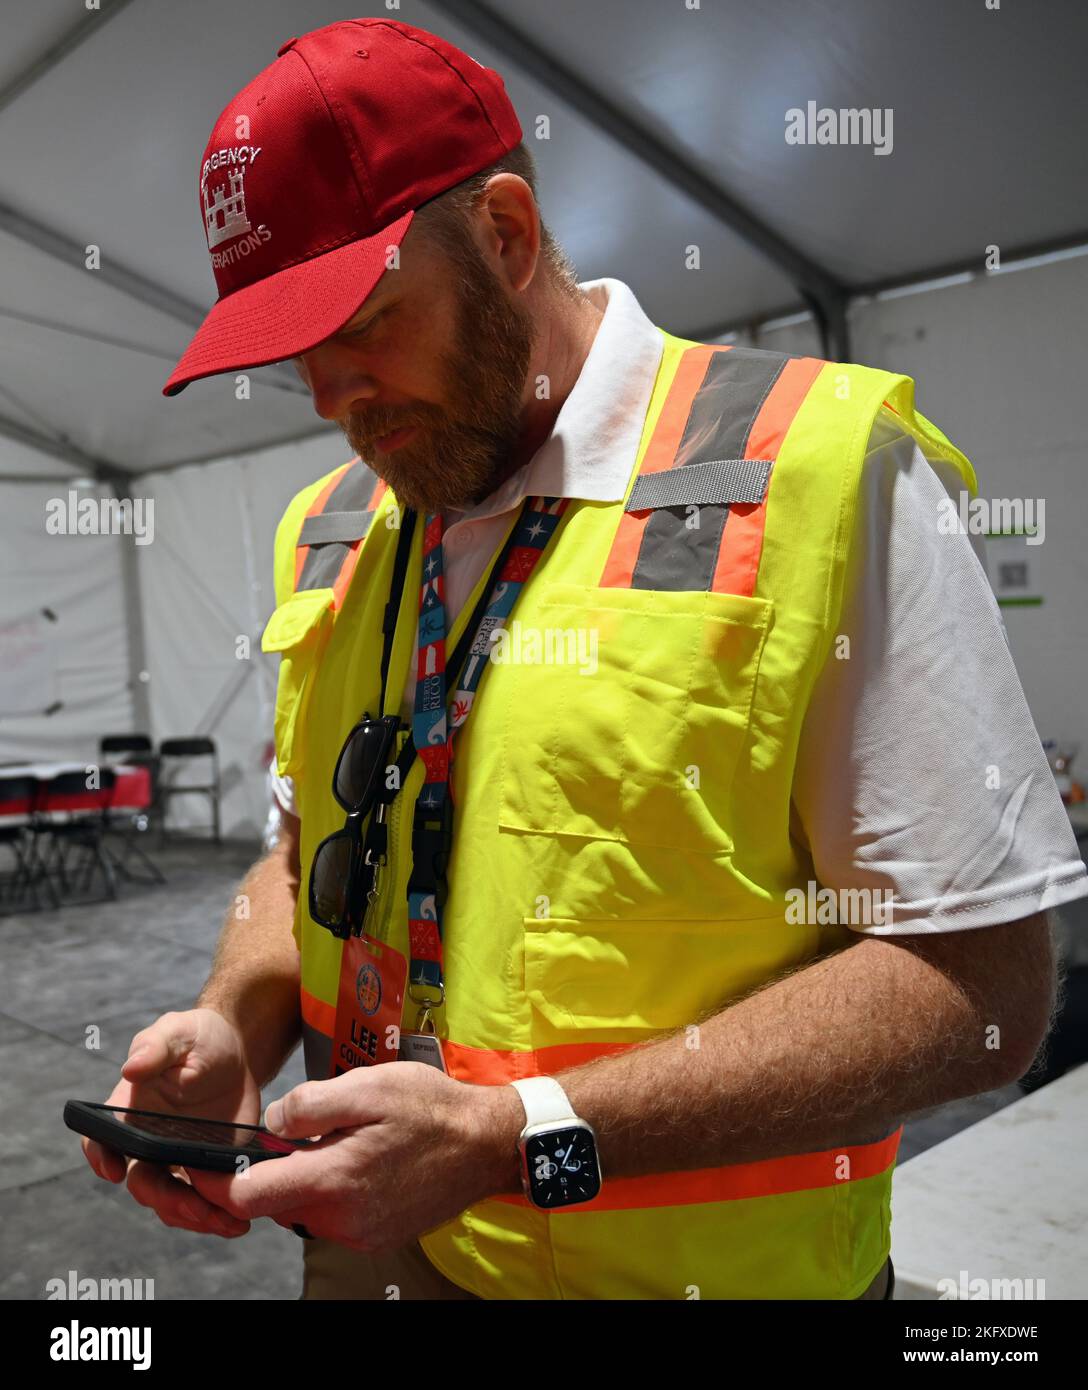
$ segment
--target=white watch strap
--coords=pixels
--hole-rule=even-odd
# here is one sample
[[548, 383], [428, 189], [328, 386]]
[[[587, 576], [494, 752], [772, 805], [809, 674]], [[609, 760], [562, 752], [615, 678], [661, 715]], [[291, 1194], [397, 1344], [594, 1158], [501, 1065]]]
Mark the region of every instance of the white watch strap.
[[538, 1076], [514, 1081], [510, 1083], [520, 1096], [526, 1113], [526, 1128], [539, 1124], [554, 1123], [578, 1119], [563, 1088], [553, 1076]]

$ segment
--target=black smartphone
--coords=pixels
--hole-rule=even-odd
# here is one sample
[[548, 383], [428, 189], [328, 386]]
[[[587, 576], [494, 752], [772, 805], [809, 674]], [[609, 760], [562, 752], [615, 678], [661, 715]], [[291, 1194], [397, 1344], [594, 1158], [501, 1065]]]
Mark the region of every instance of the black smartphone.
[[235, 1123], [72, 1100], [65, 1104], [63, 1118], [67, 1127], [129, 1157], [190, 1168], [235, 1173], [240, 1169], [239, 1159], [258, 1162], [314, 1147], [313, 1141], [285, 1139], [260, 1126]]

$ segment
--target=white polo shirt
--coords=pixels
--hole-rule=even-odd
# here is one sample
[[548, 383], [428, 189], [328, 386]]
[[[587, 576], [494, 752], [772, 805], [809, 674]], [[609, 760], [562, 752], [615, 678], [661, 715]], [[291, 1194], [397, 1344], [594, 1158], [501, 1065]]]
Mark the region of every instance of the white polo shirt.
[[[1088, 877], [1014, 668], [998, 606], [981, 562], [982, 537], [939, 533], [938, 502], [961, 491], [962, 480], [952, 465], [926, 457], [888, 409], [881, 409], [868, 443], [839, 634], [849, 638], [850, 660], [830, 658], [817, 680], [803, 724], [792, 792], [792, 832], [811, 852], [819, 885], [834, 890], [863, 888], [892, 894], [891, 924], [849, 924], [861, 934], [888, 935], [963, 929], [1010, 921], [1088, 894]], [[626, 284], [606, 277], [581, 286], [604, 312], [592, 348], [547, 440], [526, 465], [474, 508], [447, 511], [444, 550], [448, 618], [451, 624], [499, 547], [514, 511], [528, 495], [621, 500], [632, 470], [664, 343]], [[285, 812], [294, 810], [291, 780], [277, 777], [272, 765], [273, 791]], [[410, 664], [401, 715], [411, 719], [416, 675]]]

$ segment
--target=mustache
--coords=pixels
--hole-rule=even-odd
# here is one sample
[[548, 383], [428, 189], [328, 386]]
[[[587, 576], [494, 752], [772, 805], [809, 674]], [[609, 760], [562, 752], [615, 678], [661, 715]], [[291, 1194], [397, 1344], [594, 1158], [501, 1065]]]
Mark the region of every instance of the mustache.
[[379, 424], [368, 424], [364, 426], [352, 423], [344, 427], [344, 433], [350, 438], [368, 444], [373, 444], [376, 440], [408, 426], [402, 423], [394, 423], [389, 425]]
[[339, 422], [342, 432], [370, 441], [389, 435], [403, 428], [426, 425], [430, 421], [417, 413], [410, 417], [392, 418], [379, 415], [370, 415], [364, 418], [358, 415], [346, 417]]

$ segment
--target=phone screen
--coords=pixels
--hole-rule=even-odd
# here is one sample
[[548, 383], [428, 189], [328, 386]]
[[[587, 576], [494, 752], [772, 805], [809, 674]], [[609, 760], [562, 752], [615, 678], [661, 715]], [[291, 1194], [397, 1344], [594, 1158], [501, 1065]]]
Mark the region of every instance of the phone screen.
[[248, 1149], [260, 1152], [287, 1153], [310, 1146], [310, 1141], [285, 1139], [270, 1133], [261, 1127], [158, 1113], [101, 1106], [103, 1110], [135, 1131], [155, 1137], [193, 1143], [209, 1143], [237, 1149]]

